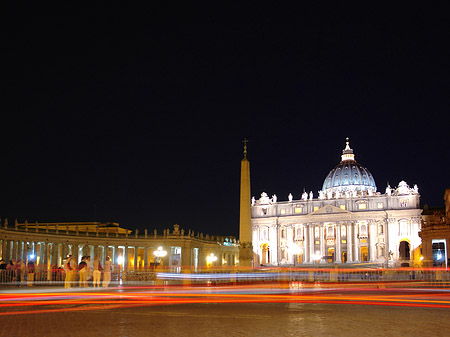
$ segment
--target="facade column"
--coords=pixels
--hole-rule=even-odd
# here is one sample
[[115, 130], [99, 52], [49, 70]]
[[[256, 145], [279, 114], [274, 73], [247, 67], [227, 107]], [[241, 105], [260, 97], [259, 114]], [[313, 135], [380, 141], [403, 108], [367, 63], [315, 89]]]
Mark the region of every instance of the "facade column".
[[13, 258], [16, 262], [17, 261], [18, 245], [18, 241], [14, 241], [13, 244], [13, 251], [12, 260]]
[[328, 262], [322, 259], [325, 254], [325, 231], [325, 227], [323, 223], [321, 223], [320, 226], [320, 246], [321, 262], [323, 263], [325, 263]]
[[310, 247], [309, 245], [310, 257], [310, 262], [314, 263], [316, 261], [313, 261], [313, 257], [315, 253], [314, 249], [315, 241], [314, 226], [311, 222], [310, 224], [308, 224], [309, 229]]
[[3, 239], [2, 242], [1, 258], [5, 261], [6, 261], [6, 250], [7, 248], [6, 239]]
[[124, 252], [124, 257], [123, 255], [124, 261], [124, 265], [123, 263], [124, 269], [124, 271], [127, 271], [128, 269], [128, 247], [129, 246], [125, 245]]
[[376, 252], [375, 241], [377, 234], [377, 227], [376, 223], [373, 222], [375, 221], [371, 221], [369, 224], [369, 246], [370, 244], [369, 251], [369, 255], [370, 261], [376, 261]]
[[137, 260], [138, 252], [138, 248], [136, 245], [134, 248], [134, 254], [133, 269], [135, 272], [138, 268], [137, 267]]
[[347, 243], [347, 261], [349, 262], [353, 262], [353, 257], [352, 250], [353, 252], [352, 241], [352, 225], [351, 223], [347, 223], [347, 231], [346, 235]]
[[148, 269], [148, 248], [146, 245], [144, 248], [144, 270], [147, 271]]
[[4, 247], [2, 257], [6, 264], [10, 259], [10, 253], [9, 255], [11, 242], [10, 240], [4, 240]]
[[310, 257], [309, 244], [310, 246], [309, 239], [309, 227], [305, 225], [304, 228], [304, 241], [303, 247], [304, 255], [304, 259], [303, 263], [309, 263], [310, 261]]
[[359, 224], [355, 223], [353, 225], [353, 232], [354, 250], [354, 260], [355, 262], [359, 262], [359, 253], [358, 236], [357, 238], [358, 232], [358, 225]]
[[341, 224], [338, 224], [335, 226], [336, 230], [336, 256], [335, 260], [337, 263], [341, 263], [341, 228]]

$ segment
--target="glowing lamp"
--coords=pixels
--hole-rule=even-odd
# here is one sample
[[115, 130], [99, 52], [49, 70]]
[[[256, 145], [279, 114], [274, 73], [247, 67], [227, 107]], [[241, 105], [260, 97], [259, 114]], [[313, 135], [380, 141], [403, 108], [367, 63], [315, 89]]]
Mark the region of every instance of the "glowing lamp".
[[209, 264], [213, 262], [217, 261], [217, 256], [216, 256], [212, 253], [208, 256], [207, 257], [207, 263], [209, 263]]
[[161, 247], [157, 247], [159, 248], [153, 252], [155, 256], [161, 258], [161, 257], [165, 257], [167, 255], [167, 251], [163, 250], [164, 249], [160, 246]]
[[122, 265], [124, 261], [124, 257], [123, 256], [119, 256], [117, 259], [118, 264], [121, 265]]
[[33, 260], [35, 258], [35, 254], [30, 254], [29, 257], [29, 259]]

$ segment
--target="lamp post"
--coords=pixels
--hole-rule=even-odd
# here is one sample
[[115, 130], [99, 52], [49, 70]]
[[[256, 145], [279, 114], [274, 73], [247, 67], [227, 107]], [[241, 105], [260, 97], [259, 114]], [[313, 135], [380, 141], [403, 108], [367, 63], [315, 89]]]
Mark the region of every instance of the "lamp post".
[[206, 259], [207, 259], [207, 264], [208, 266], [212, 265], [216, 260], [217, 262], [217, 256], [214, 255], [214, 253], [210, 253], [212, 254], [208, 255]]
[[157, 247], [159, 248], [153, 252], [154, 256], [155, 256], [158, 263], [161, 263], [161, 258], [166, 256], [167, 255], [167, 251], [163, 250], [164, 249], [160, 246], [161, 247]]

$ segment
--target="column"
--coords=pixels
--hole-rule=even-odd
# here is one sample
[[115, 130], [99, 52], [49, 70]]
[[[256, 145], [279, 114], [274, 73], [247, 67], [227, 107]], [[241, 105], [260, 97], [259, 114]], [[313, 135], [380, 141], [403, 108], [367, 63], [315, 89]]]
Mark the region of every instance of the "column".
[[2, 242], [1, 258], [5, 261], [6, 261], [6, 239], [3, 239]]
[[347, 261], [349, 262], [353, 262], [352, 245], [352, 225], [351, 223], [347, 223], [347, 231], [346, 235], [347, 243]]
[[[327, 255], [325, 252], [325, 238], [324, 225], [322, 222], [320, 225], [320, 252], [321, 258], [326, 255]], [[327, 260], [321, 259], [321, 263], [327, 263]]]
[[126, 271], [128, 268], [128, 247], [129, 246], [125, 245], [124, 252], [124, 257], [123, 255], [124, 261], [124, 270]]
[[136, 245], [134, 248], [134, 257], [133, 270], [135, 270], [135, 271], [139, 268], [135, 268], [137, 267], [137, 260], [138, 252], [138, 248]]
[[13, 244], [13, 252], [12, 259], [16, 260], [17, 261], [18, 245], [18, 241], [14, 241]]
[[309, 231], [309, 238], [310, 244], [309, 248], [310, 254], [310, 262], [314, 263], [313, 257], [315, 253], [314, 248], [315, 243], [314, 230], [314, 225], [310, 223], [309, 225], [308, 223]]
[[369, 224], [369, 257], [370, 261], [375, 261], [376, 259], [376, 252], [375, 241], [377, 233], [377, 225], [372, 220]]
[[303, 247], [304, 255], [304, 259], [303, 263], [307, 263], [310, 262], [310, 258], [309, 243], [309, 227], [305, 225], [304, 228], [304, 242]]
[[335, 262], [340, 263], [341, 263], [341, 228], [341, 224], [338, 224], [335, 226], [336, 230], [336, 257]]
[[144, 270], [147, 271], [148, 269], [148, 248], [146, 245], [144, 248]]
[[355, 262], [359, 262], [359, 253], [358, 236], [357, 238], [358, 230], [358, 225], [357, 223], [353, 223], [353, 232], [354, 250], [354, 260]]

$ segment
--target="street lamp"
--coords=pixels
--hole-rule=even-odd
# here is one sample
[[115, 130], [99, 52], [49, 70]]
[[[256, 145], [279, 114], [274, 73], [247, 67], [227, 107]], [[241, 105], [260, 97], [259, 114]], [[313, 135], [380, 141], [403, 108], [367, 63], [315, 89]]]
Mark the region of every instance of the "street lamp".
[[153, 252], [154, 256], [157, 258], [157, 262], [160, 263], [162, 257], [165, 257], [167, 255], [167, 251], [163, 250], [164, 249], [160, 246], [161, 247], [157, 247], [159, 248]]
[[210, 265], [214, 262], [217, 261], [217, 256], [215, 256], [212, 252], [211, 254], [207, 256], [207, 264]]

